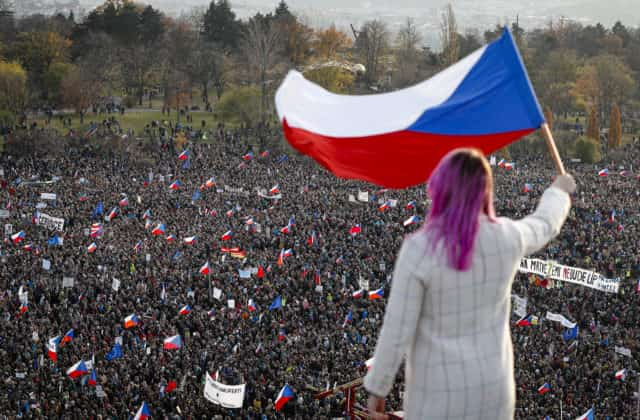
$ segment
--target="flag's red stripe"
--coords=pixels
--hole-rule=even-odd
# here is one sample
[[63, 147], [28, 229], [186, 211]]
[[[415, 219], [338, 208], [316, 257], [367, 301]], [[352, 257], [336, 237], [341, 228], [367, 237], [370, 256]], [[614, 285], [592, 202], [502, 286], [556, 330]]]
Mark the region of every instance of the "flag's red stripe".
[[283, 124], [284, 133], [290, 144], [301, 153], [310, 156], [337, 176], [344, 178], [365, 180], [388, 188], [404, 188], [425, 182], [442, 157], [448, 152], [458, 147], [477, 147], [487, 155], [534, 131], [534, 128], [491, 135], [458, 136], [420, 133], [406, 130], [375, 136], [348, 138], [337, 138], [320, 135], [303, 129], [290, 127], [285, 120]]

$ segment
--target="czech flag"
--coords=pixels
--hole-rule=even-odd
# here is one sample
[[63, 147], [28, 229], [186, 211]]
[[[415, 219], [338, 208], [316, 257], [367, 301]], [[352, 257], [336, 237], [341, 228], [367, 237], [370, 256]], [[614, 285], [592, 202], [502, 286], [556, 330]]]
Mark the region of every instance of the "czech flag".
[[249, 217], [245, 222], [246, 225], [254, 225], [255, 223], [255, 219], [254, 221], [253, 217]]
[[248, 152], [248, 153], [242, 156], [242, 159], [246, 161], [248, 161], [252, 160], [254, 156], [252, 152]]
[[577, 420], [594, 420], [595, 418], [595, 416], [593, 408], [590, 408], [587, 412], [580, 416], [575, 419]]
[[118, 207], [114, 207], [110, 212], [107, 217], [109, 220], [110, 221], [114, 219], [117, 216], [118, 212]]
[[404, 227], [417, 223], [419, 220], [419, 216], [415, 215], [413, 215], [404, 221], [403, 224]]
[[280, 328], [278, 334], [278, 341], [281, 342], [285, 340], [286, 336], [286, 331], [284, 328]]
[[210, 265], [208, 260], [199, 270], [199, 273], [203, 275], [207, 275], [210, 274]]
[[214, 177], [210, 177], [205, 183], [206, 188], [211, 188], [215, 186], [216, 185], [216, 181]]
[[347, 326], [346, 325], [351, 323], [353, 320], [352, 313], [351, 309], [346, 316], [344, 321], [343, 324], [343, 328]]
[[168, 243], [175, 241], [175, 236], [171, 234], [166, 237], [167, 242], [170, 242]]
[[147, 219], [145, 223], [145, 230], [147, 230], [152, 227], [152, 223], [150, 219]]
[[163, 349], [168, 350], [173, 350], [180, 349], [182, 346], [182, 341], [180, 335], [174, 335], [176, 336], [169, 337], [164, 340], [163, 345]]
[[451, 150], [461, 147], [476, 147], [488, 154], [538, 129], [545, 122], [543, 114], [510, 31], [506, 27], [502, 36], [426, 81], [403, 90], [385, 94], [356, 96], [336, 95], [305, 79], [301, 73], [291, 71], [278, 89], [275, 99], [277, 111], [286, 137], [290, 144], [300, 152], [311, 157], [339, 177], [363, 180], [389, 188], [404, 188], [425, 182], [442, 157]]
[[615, 378], [619, 380], [624, 381], [627, 375], [627, 370], [625, 369], [624, 369], [617, 371], [615, 374]]
[[188, 304], [186, 305], [180, 309], [179, 314], [182, 315], [187, 315], [191, 312], [192, 308]]
[[49, 339], [48, 341], [47, 348], [47, 352], [48, 356], [53, 362], [57, 362], [57, 351], [58, 343], [60, 342], [60, 338], [59, 336], [55, 336], [55, 337]]
[[352, 237], [357, 235], [357, 234], [361, 233], [361, 228], [360, 224], [357, 224], [351, 227], [349, 232]]
[[600, 177], [604, 177], [608, 176], [609, 173], [608, 168], [604, 168], [606, 169], [603, 169], [598, 172], [598, 176]]
[[371, 300], [380, 299], [384, 297], [384, 288], [382, 287], [374, 291], [369, 292], [369, 299]]
[[248, 304], [248, 309], [250, 312], [254, 312], [256, 309], [255, 303], [254, 303], [253, 299], [249, 299]]
[[503, 168], [505, 167], [506, 163], [505, 159], [504, 158], [500, 160], [497, 165], [498, 167]]
[[611, 223], [615, 222], [615, 217], [617, 214], [615, 208], [611, 213], [609, 218], [609, 222]]
[[315, 230], [313, 230], [309, 238], [307, 240], [307, 245], [312, 247], [315, 242], [317, 237]]
[[81, 360], [75, 364], [66, 371], [66, 373], [70, 378], [74, 379], [82, 376], [86, 374], [88, 374], [88, 370], [83, 360]]
[[141, 406], [134, 417], [133, 420], [143, 420], [147, 419], [151, 417], [151, 414], [146, 402], [143, 402]]
[[135, 253], [139, 252], [142, 248], [143, 243], [142, 241], [138, 241], [134, 246], [133, 249]]
[[405, 209], [408, 210], [415, 209], [416, 207], [416, 202], [415, 200], [411, 200], [405, 207]]
[[185, 161], [189, 159], [189, 152], [188, 150], [184, 150], [183, 152], [179, 154], [178, 159], [182, 161]]
[[260, 157], [268, 157], [270, 153], [269, 150], [266, 150], [260, 153]]
[[270, 194], [278, 194], [280, 192], [279, 185], [280, 184], [276, 184], [276, 185], [272, 187], [269, 191]]
[[352, 293], [352, 297], [355, 299], [358, 299], [363, 297], [365, 291], [363, 290], [365, 289], [361, 289]]
[[175, 389], [176, 389], [177, 385], [176, 381], [170, 380], [164, 388], [164, 392], [167, 393], [169, 393]]
[[23, 248], [26, 251], [31, 251], [33, 247], [33, 245], [31, 244], [26, 244], [28, 245], [24, 245]]
[[151, 217], [151, 213], [150, 209], [147, 209], [144, 213], [142, 217], [143, 220], [145, 220]]
[[103, 232], [102, 224], [98, 223], [93, 223], [90, 229], [90, 237], [93, 238], [94, 238], [102, 234]]
[[152, 235], [156, 236], [160, 235], [164, 235], [166, 229], [164, 224], [159, 224], [151, 231]]
[[508, 162], [510, 163], [505, 163], [504, 168], [507, 170], [511, 170], [513, 169], [515, 164], [512, 162]]
[[25, 239], [26, 235], [24, 231], [20, 231], [17, 233], [12, 235], [11, 238], [11, 239], [15, 245], [19, 243]]
[[290, 387], [286, 383], [279, 393], [275, 401], [275, 407], [276, 411], [280, 411], [286, 403], [294, 397], [294, 393]]
[[93, 369], [91, 373], [91, 375], [88, 381], [88, 385], [91, 386], [95, 387], [97, 384], [97, 375], [95, 369]]
[[543, 385], [538, 388], [538, 394], [543, 395], [551, 390], [550, 386], [548, 383], [544, 383]]
[[538, 321], [538, 317], [533, 315], [529, 315], [523, 318], [522, 318], [516, 322], [516, 326], [528, 326], [537, 325]]
[[128, 198], [129, 197], [125, 197], [119, 201], [119, 206], [121, 207], [128, 206], [129, 203]]
[[315, 272], [314, 277], [314, 281], [315, 285], [320, 286], [321, 284], [321, 274], [319, 269], [316, 269]]
[[232, 230], [230, 230], [226, 232], [221, 236], [220, 240], [225, 241], [230, 240], [233, 235], [233, 234]]
[[190, 236], [192, 237], [187, 237], [183, 239], [183, 242], [188, 245], [192, 245], [192, 244], [196, 243], [197, 239], [197, 236]]
[[97, 248], [97, 244], [94, 242], [92, 242], [87, 248], [88, 253], [93, 253]]
[[75, 335], [74, 334], [74, 330], [72, 329], [70, 329], [63, 337], [60, 343], [60, 345], [70, 342], [74, 339]]
[[525, 183], [523, 188], [523, 192], [526, 193], [530, 192], [532, 189], [532, 185], [528, 183]]
[[138, 317], [134, 314], [130, 314], [132, 315], [127, 316], [124, 321], [124, 328], [126, 329], [138, 326], [140, 322]]
[[379, 206], [378, 210], [381, 212], [383, 212], [389, 208], [390, 208], [392, 202], [388, 201]]
[[178, 180], [177, 180], [170, 184], [169, 188], [173, 190], [177, 190], [181, 188], [182, 186], [181, 182]]
[[28, 304], [24, 303], [20, 305], [19, 310], [19, 315], [21, 315], [28, 311]]

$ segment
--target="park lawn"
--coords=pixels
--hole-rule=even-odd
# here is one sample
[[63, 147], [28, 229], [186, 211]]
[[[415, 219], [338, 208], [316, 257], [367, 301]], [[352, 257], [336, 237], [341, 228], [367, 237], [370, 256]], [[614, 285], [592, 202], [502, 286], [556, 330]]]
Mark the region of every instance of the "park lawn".
[[[136, 135], [141, 135], [144, 131], [145, 126], [155, 120], [171, 122], [174, 126], [177, 121], [177, 115], [175, 111], [171, 111], [171, 115], [163, 115], [160, 110], [151, 110], [149, 111], [126, 111], [124, 115], [116, 114], [99, 114], [101, 115], [90, 114], [85, 116], [83, 124], [80, 124], [80, 118], [76, 115], [71, 116], [71, 124], [74, 129], [82, 132], [87, 130], [92, 122], [100, 123], [107, 118], [114, 116], [124, 131], [133, 129]], [[193, 118], [193, 123], [188, 124], [200, 129], [202, 120], [204, 120], [206, 129], [210, 130], [215, 128], [219, 121], [213, 113], [201, 111], [194, 111], [189, 113]], [[56, 129], [62, 134], [66, 134], [68, 128], [65, 128], [58, 117], [54, 117], [51, 121], [50, 127]], [[43, 118], [35, 119], [39, 126], [44, 126], [45, 121]], [[185, 116], [181, 116], [180, 121], [183, 125], [187, 124]], [[227, 125], [235, 126], [237, 124], [231, 124], [227, 123]]]

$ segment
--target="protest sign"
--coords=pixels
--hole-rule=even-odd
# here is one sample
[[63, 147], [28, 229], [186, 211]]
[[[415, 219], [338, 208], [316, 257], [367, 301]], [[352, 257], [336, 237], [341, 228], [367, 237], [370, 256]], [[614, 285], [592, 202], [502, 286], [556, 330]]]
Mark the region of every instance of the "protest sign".
[[204, 397], [215, 404], [227, 408], [242, 408], [246, 384], [230, 386], [232, 385], [225, 385], [216, 381], [207, 372], [204, 393]]
[[545, 318], [552, 321], [559, 322], [566, 328], [574, 328], [576, 325], [576, 323], [572, 322], [560, 314], [556, 314], [548, 311], [546, 314]]
[[44, 213], [39, 213], [37, 220], [37, 225], [44, 227], [47, 229], [57, 231], [63, 231], [65, 222], [63, 218], [54, 217]]
[[523, 258], [518, 269], [521, 273], [532, 273], [547, 278], [571, 283], [580, 285], [602, 291], [612, 293], [618, 293], [619, 287], [620, 279], [608, 279], [597, 273], [579, 268], [565, 266], [552, 261], [545, 261], [537, 259], [533, 259]]
[[40, 198], [42, 200], [55, 200], [57, 199], [57, 195], [54, 193], [41, 193]]
[[514, 304], [514, 313], [519, 316], [524, 318], [527, 314], [526, 310], [527, 306], [527, 297], [523, 298], [518, 296], [519, 295], [512, 294], [512, 296]]

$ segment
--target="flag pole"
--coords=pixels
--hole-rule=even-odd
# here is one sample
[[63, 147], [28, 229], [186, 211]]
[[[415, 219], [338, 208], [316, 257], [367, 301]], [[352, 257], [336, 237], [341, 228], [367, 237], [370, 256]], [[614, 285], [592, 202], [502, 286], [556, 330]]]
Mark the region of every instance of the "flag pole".
[[553, 136], [549, 127], [546, 122], [541, 125], [542, 134], [544, 138], [556, 168], [559, 174], [562, 175], [566, 174], [566, 172], [562, 161], [559, 155]]

